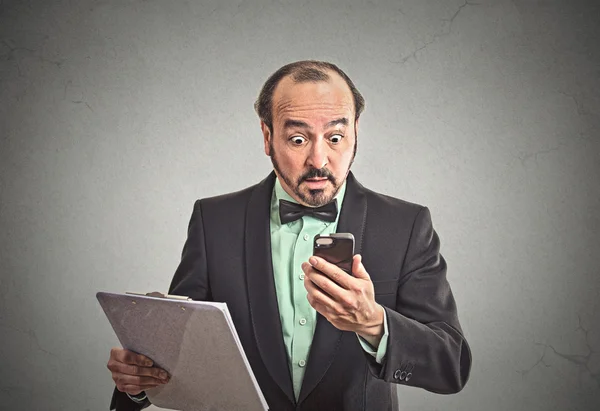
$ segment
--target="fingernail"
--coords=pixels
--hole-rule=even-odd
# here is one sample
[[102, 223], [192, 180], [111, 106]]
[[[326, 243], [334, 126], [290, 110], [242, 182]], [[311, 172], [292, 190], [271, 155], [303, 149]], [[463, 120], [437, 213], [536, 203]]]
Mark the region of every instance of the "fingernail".
[[316, 266], [318, 261], [317, 260], [316, 258], [312, 257], [309, 260], [309, 261], [312, 266]]
[[153, 364], [154, 363], [150, 360], [145, 360], [144, 363], [145, 366], [151, 367]]
[[168, 377], [167, 373], [165, 371], [161, 371], [159, 374], [159, 376], [162, 380], [166, 380]]

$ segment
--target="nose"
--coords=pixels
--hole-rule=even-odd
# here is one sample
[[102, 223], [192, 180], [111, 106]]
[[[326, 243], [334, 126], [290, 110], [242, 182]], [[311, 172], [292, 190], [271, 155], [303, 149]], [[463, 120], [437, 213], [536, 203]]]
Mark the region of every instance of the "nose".
[[320, 138], [311, 143], [309, 155], [307, 159], [307, 165], [311, 166], [317, 169], [320, 169], [324, 167], [328, 164], [328, 160], [327, 147], [324, 139]]

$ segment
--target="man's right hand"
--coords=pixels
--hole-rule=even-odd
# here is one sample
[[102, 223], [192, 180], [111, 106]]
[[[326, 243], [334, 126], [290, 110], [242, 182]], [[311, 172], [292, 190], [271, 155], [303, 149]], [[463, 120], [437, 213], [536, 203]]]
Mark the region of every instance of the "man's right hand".
[[153, 366], [153, 361], [146, 356], [121, 348], [113, 348], [110, 353], [110, 357], [106, 367], [111, 371], [113, 379], [118, 390], [132, 395], [136, 395], [147, 389], [156, 387], [169, 381], [169, 376], [165, 370]]

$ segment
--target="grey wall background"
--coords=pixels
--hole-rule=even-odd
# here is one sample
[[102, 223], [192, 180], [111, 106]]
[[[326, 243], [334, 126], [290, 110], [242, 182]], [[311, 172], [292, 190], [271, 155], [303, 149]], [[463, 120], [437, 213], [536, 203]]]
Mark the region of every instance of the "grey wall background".
[[598, 264], [600, 193], [600, 95], [600, 7], [596, 1], [407, 1], [90, 1], [16, 1], [0, 0], [0, 410], [106, 410], [113, 384], [105, 367], [110, 347], [118, 343], [94, 296], [96, 291], [165, 290], [176, 268], [194, 199], [243, 188], [262, 179], [270, 170], [252, 104], [267, 75], [289, 61], [310, 58], [331, 60], [347, 71], [367, 99], [354, 171], [363, 184], [385, 193], [429, 206], [449, 265], [449, 277], [458, 302], [460, 317], [474, 355], [471, 381], [459, 395], [440, 396], [416, 389], [400, 388], [402, 410], [597, 410], [600, 405], [600, 295]]

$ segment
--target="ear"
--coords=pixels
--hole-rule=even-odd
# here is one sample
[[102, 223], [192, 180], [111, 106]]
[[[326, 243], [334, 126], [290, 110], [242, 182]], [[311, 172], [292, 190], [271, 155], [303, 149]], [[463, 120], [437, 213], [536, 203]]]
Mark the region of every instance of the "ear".
[[260, 124], [263, 136], [264, 142], [264, 149], [266, 156], [270, 156], [270, 144], [271, 135], [269, 127], [267, 126], [265, 122], [261, 120]]

